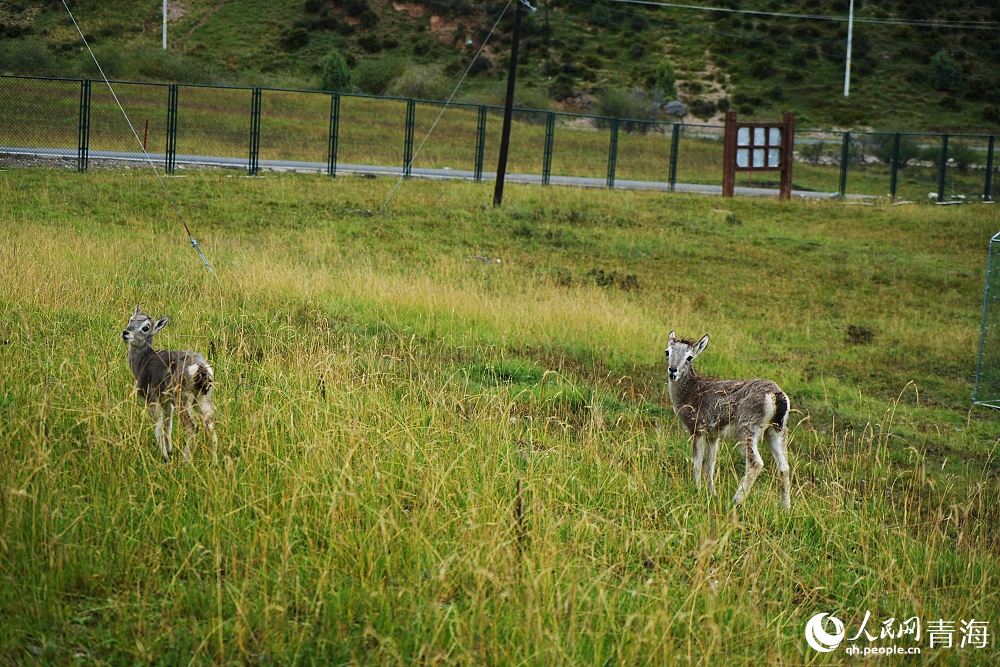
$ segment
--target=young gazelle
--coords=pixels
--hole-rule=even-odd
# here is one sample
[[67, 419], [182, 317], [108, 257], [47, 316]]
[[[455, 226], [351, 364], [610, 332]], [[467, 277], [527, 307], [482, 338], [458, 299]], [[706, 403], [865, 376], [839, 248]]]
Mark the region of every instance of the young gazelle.
[[154, 431], [161, 455], [168, 461], [172, 453], [172, 427], [174, 410], [178, 408], [187, 436], [184, 452], [185, 463], [191, 461], [190, 445], [195, 436], [194, 414], [196, 409], [205, 428], [212, 435], [213, 457], [217, 462], [217, 437], [215, 433], [211, 393], [214, 376], [213, 370], [200, 353], [189, 351], [153, 350], [152, 337], [168, 323], [169, 316], [155, 321], [137, 307], [121, 337], [129, 346], [127, 358], [140, 395], [154, 418]]
[[707, 347], [709, 336], [705, 335], [699, 342], [676, 338], [674, 332], [669, 333], [667, 355], [669, 377], [668, 388], [673, 408], [686, 432], [693, 438], [692, 460], [695, 483], [700, 489], [702, 472], [706, 475], [709, 492], [715, 495], [714, 470], [720, 438], [736, 436], [746, 459], [745, 473], [733, 499], [734, 505], [743, 502], [764, 466], [757, 446], [762, 436], [766, 438], [777, 465], [783, 505], [787, 510], [790, 506], [790, 489], [786, 426], [790, 405], [787, 395], [773, 381], [760, 379], [736, 380], [720, 380], [698, 377], [691, 363]]

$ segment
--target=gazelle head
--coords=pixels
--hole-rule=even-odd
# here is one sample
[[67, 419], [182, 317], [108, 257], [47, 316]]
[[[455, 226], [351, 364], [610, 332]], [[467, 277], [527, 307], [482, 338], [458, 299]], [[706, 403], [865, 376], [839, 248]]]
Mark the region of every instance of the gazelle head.
[[672, 330], [668, 338], [668, 346], [666, 353], [670, 381], [676, 381], [690, 373], [692, 368], [692, 362], [707, 346], [709, 338], [707, 334], [696, 343], [688, 339], [678, 339]]
[[132, 316], [122, 334], [122, 339], [130, 345], [141, 348], [151, 344], [152, 339], [155, 334], [167, 324], [169, 317], [164, 317], [155, 321], [149, 316], [140, 312], [138, 304]]

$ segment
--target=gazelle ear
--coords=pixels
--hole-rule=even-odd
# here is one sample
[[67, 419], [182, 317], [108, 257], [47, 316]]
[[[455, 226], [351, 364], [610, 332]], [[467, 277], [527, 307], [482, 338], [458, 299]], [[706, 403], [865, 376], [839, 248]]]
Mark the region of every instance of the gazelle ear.
[[170, 318], [168, 317], [163, 317], [156, 321], [153, 326], [151, 334], [154, 334], [164, 327], [168, 322]]
[[134, 317], [138, 316], [140, 313], [139, 304], [137, 304], [134, 311], [133, 316]]
[[707, 346], [709, 340], [709, 336], [707, 334], [697, 343], [692, 352], [692, 360], [698, 356]]
[[669, 344], [673, 344], [676, 340], [675, 332], [671, 331], [668, 336], [668, 342]]

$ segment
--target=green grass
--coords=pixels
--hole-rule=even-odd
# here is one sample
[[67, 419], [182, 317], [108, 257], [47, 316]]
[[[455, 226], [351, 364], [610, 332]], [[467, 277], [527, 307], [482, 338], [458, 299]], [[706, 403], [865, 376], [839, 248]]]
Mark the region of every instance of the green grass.
[[[0, 411], [0, 664], [411, 664], [829, 664], [844, 658], [813, 653], [802, 637], [808, 617], [831, 611], [855, 630], [868, 609], [876, 623], [890, 617], [998, 621], [997, 422], [992, 412], [969, 411], [987, 242], [1000, 220], [991, 207], [895, 207], [707, 198], [508, 185], [504, 209], [490, 209], [490, 187], [462, 182], [405, 182], [385, 212], [377, 212], [394, 181], [288, 175], [249, 179], [213, 172], [191, 173], [168, 184], [219, 276], [221, 287], [204, 270], [150, 174], [129, 172], [64, 173], [9, 169], [0, 173]], [[696, 494], [689, 475], [689, 445], [667, 403], [662, 349], [671, 329], [682, 335], [712, 335], [699, 368], [722, 377], [761, 376], [774, 378], [791, 396], [793, 511], [782, 513], [770, 461], [744, 508], [728, 506], [743, 466], [730, 445], [720, 453], [719, 499]], [[158, 460], [150, 422], [132, 389], [120, 332], [134, 304], [173, 319], [156, 340], [162, 347], [199, 349], [213, 363], [223, 464], [213, 466], [203, 445], [190, 468]], [[937, 664], [996, 664], [993, 637], [987, 649], [923, 650]], [[868, 345], [848, 342], [851, 324], [875, 332]]]

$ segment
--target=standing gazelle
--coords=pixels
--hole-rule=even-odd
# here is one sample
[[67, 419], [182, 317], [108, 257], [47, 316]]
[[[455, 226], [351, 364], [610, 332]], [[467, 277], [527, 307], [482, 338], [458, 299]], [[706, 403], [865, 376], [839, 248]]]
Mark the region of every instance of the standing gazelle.
[[760, 379], [736, 380], [720, 380], [698, 377], [692, 366], [694, 359], [707, 347], [709, 336], [705, 335], [698, 343], [685, 339], [678, 339], [672, 330], [668, 339], [667, 359], [669, 376], [668, 389], [673, 408], [686, 432], [693, 438], [692, 453], [693, 471], [696, 487], [700, 488], [702, 472], [706, 475], [709, 492], [715, 495], [714, 472], [719, 440], [724, 437], [736, 437], [744, 453], [746, 464], [745, 474], [733, 498], [734, 505], [744, 501], [764, 465], [757, 447], [762, 436], [766, 438], [778, 468], [783, 507], [790, 508], [790, 489], [786, 426], [790, 405], [787, 395], [773, 381]]
[[172, 426], [175, 407], [180, 411], [180, 417], [187, 434], [184, 456], [186, 463], [191, 461], [191, 441], [195, 436], [194, 414], [196, 409], [205, 428], [211, 435], [213, 447], [213, 459], [217, 461], [217, 437], [215, 432], [211, 395], [214, 373], [212, 368], [201, 354], [191, 351], [153, 350], [152, 337], [168, 323], [169, 316], [155, 321], [136, 307], [134, 312], [121, 336], [129, 345], [127, 358], [140, 395], [154, 418], [154, 431], [161, 455], [168, 461], [172, 453]]

